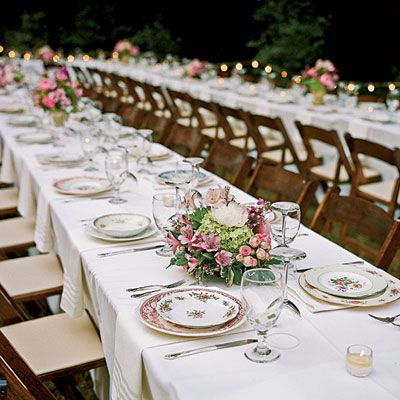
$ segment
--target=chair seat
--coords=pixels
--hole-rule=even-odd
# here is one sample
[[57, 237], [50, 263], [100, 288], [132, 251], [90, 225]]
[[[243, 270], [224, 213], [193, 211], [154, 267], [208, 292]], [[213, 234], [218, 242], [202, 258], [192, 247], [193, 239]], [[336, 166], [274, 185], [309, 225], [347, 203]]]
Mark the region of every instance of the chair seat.
[[[268, 151], [261, 154], [261, 158], [274, 161], [276, 163], [280, 163], [282, 158], [282, 150], [277, 149], [279, 150]], [[290, 151], [286, 150], [284, 163], [287, 164], [292, 164], [294, 161], [292, 155]], [[300, 161], [304, 161], [307, 157], [307, 153], [304, 149], [299, 149], [297, 152], [298, 158], [299, 156]]]
[[254, 141], [250, 136], [247, 140], [247, 147], [246, 144], [246, 139], [245, 137], [241, 137], [239, 138], [232, 139], [228, 142], [232, 145], [236, 147], [238, 147], [242, 149], [246, 149], [252, 151], [250, 150], [255, 150], [256, 146]]
[[222, 128], [218, 127], [219, 128], [213, 127], [207, 127], [209, 128], [205, 128], [201, 129], [201, 133], [213, 139], [219, 138], [223, 138], [224, 137], [224, 133]]
[[37, 376], [56, 371], [62, 370], [83, 364], [102, 360], [104, 356], [101, 343], [97, 333], [88, 315], [85, 312], [80, 318], [72, 318], [64, 313], [27, 321], [0, 328], [0, 330], [27, 364]]
[[2, 286], [9, 296], [15, 298], [22, 296], [26, 296], [33, 293], [46, 291], [52, 289], [61, 288], [63, 285], [63, 273], [60, 264], [56, 255], [44, 254], [27, 257], [21, 257], [0, 262], [0, 281]]
[[15, 247], [22, 246], [34, 243], [34, 233], [35, 221], [34, 217], [27, 218], [19, 217], [4, 220], [0, 220], [0, 248], [5, 249]]
[[[328, 163], [323, 165], [316, 166], [311, 168], [311, 172], [321, 178], [331, 181], [333, 181], [335, 177], [336, 167], [337, 166], [336, 161], [332, 163]], [[376, 171], [372, 170], [368, 168], [363, 168], [363, 173], [365, 178], [369, 180], [379, 180], [380, 174]], [[350, 178], [349, 177], [343, 165], [340, 170], [339, 178], [339, 182], [348, 182]]]
[[0, 211], [5, 210], [16, 209], [18, 204], [18, 189], [16, 188], [6, 188], [0, 190]]
[[[361, 185], [358, 187], [358, 191], [370, 198], [374, 200], [374, 199], [379, 200], [385, 203], [390, 203], [393, 191], [394, 183], [395, 185], [395, 180], [389, 180], [385, 181]], [[397, 199], [397, 203], [400, 204], [400, 192]]]

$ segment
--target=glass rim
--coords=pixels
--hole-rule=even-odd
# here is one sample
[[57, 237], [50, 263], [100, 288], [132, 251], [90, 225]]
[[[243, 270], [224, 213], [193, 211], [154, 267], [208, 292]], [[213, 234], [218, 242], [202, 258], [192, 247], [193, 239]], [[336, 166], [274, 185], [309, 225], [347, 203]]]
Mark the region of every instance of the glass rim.
[[352, 352], [351, 349], [357, 347], [357, 346], [361, 348], [361, 350], [364, 349], [368, 350], [369, 354], [365, 354], [367, 355], [371, 354], [372, 356], [373, 352], [372, 348], [367, 345], [359, 343], [357, 343], [348, 346], [346, 352], [347, 350], [347, 353], [353, 354], [356, 352]]
[[[248, 282], [263, 284], [261, 283], [279, 283], [282, 277], [282, 275], [280, 271], [275, 271], [271, 269], [267, 268], [251, 268], [253, 269], [248, 269], [243, 273], [242, 278], [242, 282], [243, 282], [245, 278]], [[267, 281], [259, 281], [247, 278], [246, 275], [247, 275], [251, 272], [259, 272], [262, 271], [268, 271], [273, 273], [275, 278]]]

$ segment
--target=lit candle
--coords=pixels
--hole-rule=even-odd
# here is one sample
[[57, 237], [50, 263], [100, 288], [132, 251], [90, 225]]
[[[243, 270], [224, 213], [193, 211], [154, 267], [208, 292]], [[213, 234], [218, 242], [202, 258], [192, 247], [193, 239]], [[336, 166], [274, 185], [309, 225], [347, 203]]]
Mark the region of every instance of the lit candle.
[[349, 373], [354, 376], [359, 377], [363, 377], [367, 376], [371, 373], [373, 366], [373, 354], [372, 349], [366, 346], [362, 345], [353, 345], [348, 347], [347, 351], [346, 360], [346, 368]]

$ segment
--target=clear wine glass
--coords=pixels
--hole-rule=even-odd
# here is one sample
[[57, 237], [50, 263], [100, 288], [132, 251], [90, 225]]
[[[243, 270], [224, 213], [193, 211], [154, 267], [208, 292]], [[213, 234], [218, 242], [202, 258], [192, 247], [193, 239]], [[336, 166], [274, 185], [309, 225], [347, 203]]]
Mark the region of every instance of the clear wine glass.
[[198, 186], [200, 178], [200, 165], [204, 160], [203, 158], [199, 157], [188, 157], [182, 160], [183, 163], [187, 163], [191, 165], [192, 173], [192, 178], [190, 184], [190, 189], [194, 189]]
[[[172, 227], [172, 218], [176, 212], [176, 195], [173, 193], [161, 193], [153, 196], [152, 208], [154, 221], [157, 227], [166, 239], [167, 235], [169, 231]], [[156, 250], [156, 254], [166, 257], [170, 257], [173, 255], [171, 246], [166, 241], [165, 245], [160, 249]]]
[[80, 141], [82, 150], [88, 162], [88, 166], [83, 171], [99, 171], [95, 166], [93, 159], [93, 156], [98, 152], [99, 148], [99, 136], [97, 131], [91, 128], [85, 129], [80, 129]]
[[252, 327], [256, 330], [258, 339], [257, 346], [246, 351], [245, 355], [249, 360], [260, 363], [270, 362], [277, 359], [281, 354], [277, 351], [269, 348], [267, 342], [268, 332], [276, 322], [281, 312], [282, 306], [281, 287], [281, 275], [278, 271], [262, 268], [258, 268], [245, 271], [242, 278], [241, 285], [241, 295], [244, 305], [247, 319]]
[[111, 148], [107, 153], [105, 159], [105, 163], [106, 175], [111, 184], [116, 191], [115, 197], [108, 201], [112, 204], [119, 204], [127, 202], [127, 200], [121, 198], [119, 192], [120, 194], [120, 187], [124, 182], [128, 175], [131, 175], [128, 171], [128, 164], [127, 153], [125, 149], [117, 148]]
[[395, 113], [399, 108], [400, 102], [400, 89], [392, 89], [394, 90], [389, 90], [386, 97], [386, 105], [389, 112], [392, 118], [394, 117]]
[[150, 172], [147, 168], [151, 165], [150, 155], [152, 146], [152, 139], [153, 131], [150, 129], [137, 129], [137, 133], [140, 140], [139, 143], [139, 152], [137, 161], [138, 165], [142, 166], [137, 172], [150, 174]]

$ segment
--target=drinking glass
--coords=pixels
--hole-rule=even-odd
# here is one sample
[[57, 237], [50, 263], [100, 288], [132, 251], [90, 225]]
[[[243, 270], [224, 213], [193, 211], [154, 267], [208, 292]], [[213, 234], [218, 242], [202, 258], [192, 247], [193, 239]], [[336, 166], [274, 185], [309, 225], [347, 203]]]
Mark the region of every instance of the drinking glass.
[[246, 351], [245, 355], [249, 360], [260, 363], [270, 362], [277, 359], [280, 355], [280, 353], [269, 348], [267, 342], [268, 331], [272, 328], [279, 316], [282, 308], [282, 301], [280, 284], [281, 278], [281, 274], [277, 271], [264, 268], [258, 268], [245, 271], [242, 278], [241, 285], [241, 295], [244, 305], [247, 319], [252, 327], [256, 330], [258, 339], [257, 346]]
[[386, 105], [389, 112], [392, 117], [395, 113], [398, 109], [400, 104], [400, 89], [392, 89], [394, 90], [389, 90], [386, 97]]
[[138, 159], [137, 160], [138, 165], [142, 165], [138, 172], [151, 174], [147, 167], [151, 164], [150, 155], [151, 150], [152, 146], [152, 137], [153, 131], [150, 129], [138, 129], [137, 132], [139, 139]]
[[83, 171], [98, 171], [94, 164], [93, 157], [99, 149], [99, 136], [97, 131], [89, 128], [87, 129], [80, 129], [80, 141], [82, 150], [88, 162], [88, 166]]
[[[153, 196], [152, 208], [154, 220], [157, 227], [160, 231], [166, 240], [168, 232], [172, 227], [172, 218], [176, 212], [176, 195], [173, 193], [161, 193]], [[165, 245], [160, 249], [156, 250], [156, 254], [166, 257], [171, 257], [173, 254], [171, 246], [166, 241]]]
[[127, 153], [125, 149], [117, 148], [113, 148], [108, 151], [106, 155], [105, 162], [106, 175], [111, 184], [116, 191], [115, 197], [108, 201], [112, 204], [118, 204], [125, 203], [127, 200], [121, 198], [119, 192], [120, 194], [120, 187], [124, 182], [128, 175], [131, 175], [128, 171], [128, 164]]

